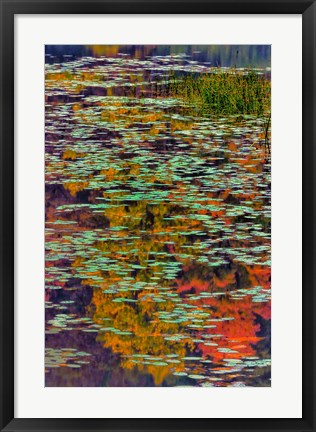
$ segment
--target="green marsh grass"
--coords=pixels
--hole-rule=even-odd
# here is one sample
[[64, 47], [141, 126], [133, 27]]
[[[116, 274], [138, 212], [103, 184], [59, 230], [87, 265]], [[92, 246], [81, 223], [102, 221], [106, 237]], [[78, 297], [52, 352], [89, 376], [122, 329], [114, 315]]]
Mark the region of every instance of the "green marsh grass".
[[235, 69], [229, 71], [215, 70], [207, 74], [188, 74], [180, 77], [172, 75], [167, 86], [164, 90], [169, 96], [178, 97], [195, 106], [197, 110], [204, 114], [217, 115], [252, 114], [260, 116], [269, 115], [271, 102], [271, 82], [267, 77], [252, 70], [242, 71]]

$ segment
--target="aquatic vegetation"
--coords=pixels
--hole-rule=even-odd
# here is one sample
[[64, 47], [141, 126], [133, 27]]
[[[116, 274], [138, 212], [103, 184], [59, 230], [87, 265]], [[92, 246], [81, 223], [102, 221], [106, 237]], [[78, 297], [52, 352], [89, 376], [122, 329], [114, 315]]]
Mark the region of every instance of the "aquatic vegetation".
[[[45, 232], [46, 386], [270, 386], [271, 272], [270, 268], [271, 202], [271, 171], [267, 143], [270, 139], [270, 122], [266, 121], [270, 111], [270, 81], [256, 71], [218, 69], [210, 74], [210, 65], [179, 52], [166, 55], [153, 55], [151, 46], [128, 53], [116, 46], [95, 46], [95, 56], [84, 56], [46, 64], [45, 99], [45, 204], [46, 228]], [[209, 99], [203, 94], [211, 84], [216, 91]], [[216, 105], [217, 96], [219, 105], [211, 115], [207, 110]], [[237, 93], [225, 100], [225, 91]], [[241, 89], [235, 89], [237, 78]]]
[[270, 112], [271, 106], [271, 82], [264, 74], [254, 70], [243, 70], [237, 69], [223, 70], [220, 68], [213, 68], [209, 73], [197, 74], [190, 73], [182, 76], [172, 75], [168, 87], [168, 94], [183, 98], [193, 105], [204, 114], [224, 115], [233, 114], [253, 114], [261, 116]]

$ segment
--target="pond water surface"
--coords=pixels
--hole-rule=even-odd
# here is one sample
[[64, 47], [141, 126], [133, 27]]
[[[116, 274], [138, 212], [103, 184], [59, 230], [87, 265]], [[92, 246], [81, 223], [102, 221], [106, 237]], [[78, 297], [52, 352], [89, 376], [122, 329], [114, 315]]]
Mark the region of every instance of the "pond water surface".
[[[46, 386], [270, 386], [270, 325], [271, 321], [270, 260], [270, 161], [264, 148], [264, 126], [266, 119], [250, 115], [217, 117], [203, 115], [187, 102], [165, 95], [160, 91], [170, 72], [200, 74], [208, 71], [212, 62], [205, 52], [199, 60], [194, 57], [195, 51], [157, 54], [152, 47], [142, 47], [139, 55], [136, 48], [105, 47], [92, 50], [57, 56], [47, 49], [45, 102], [46, 106], [45, 144], [46, 182], [46, 271], [45, 294], [46, 316]], [[270, 73], [265, 68], [258, 73]]]

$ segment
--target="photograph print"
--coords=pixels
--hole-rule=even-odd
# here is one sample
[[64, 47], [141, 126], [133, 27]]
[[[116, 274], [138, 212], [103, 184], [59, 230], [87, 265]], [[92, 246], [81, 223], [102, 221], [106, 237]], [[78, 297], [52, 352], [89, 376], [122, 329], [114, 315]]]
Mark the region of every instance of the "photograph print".
[[271, 387], [271, 46], [265, 45], [45, 45], [45, 64], [45, 387]]

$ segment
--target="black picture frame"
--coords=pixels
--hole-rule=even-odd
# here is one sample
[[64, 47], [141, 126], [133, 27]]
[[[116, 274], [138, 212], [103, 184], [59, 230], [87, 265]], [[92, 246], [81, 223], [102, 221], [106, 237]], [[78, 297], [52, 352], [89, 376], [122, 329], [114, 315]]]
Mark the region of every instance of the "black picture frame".
[[[268, 430], [273, 431], [286, 430], [315, 431], [315, 416], [316, 412], [315, 395], [315, 310], [315, 285], [314, 262], [315, 236], [314, 223], [316, 163], [315, 159], [316, 69], [316, 1], [298, 0], [138, 0], [91, 0], [32, 0], [0, 0], [1, 38], [1, 124], [0, 162], [1, 166], [0, 189], [0, 277], [1, 285], [0, 314], [1, 321], [0, 360], [0, 431], [111, 431], [117, 430], [132, 431], [140, 430], [153, 431], [198, 430], [202, 431]], [[303, 414], [302, 419], [279, 418], [275, 419], [120, 419], [39, 419], [14, 418], [14, 167], [14, 15], [19, 14], [115, 14], [137, 14], [228, 14], [302, 14], [303, 26], [303, 114], [303, 267], [303, 398], [302, 402]]]

